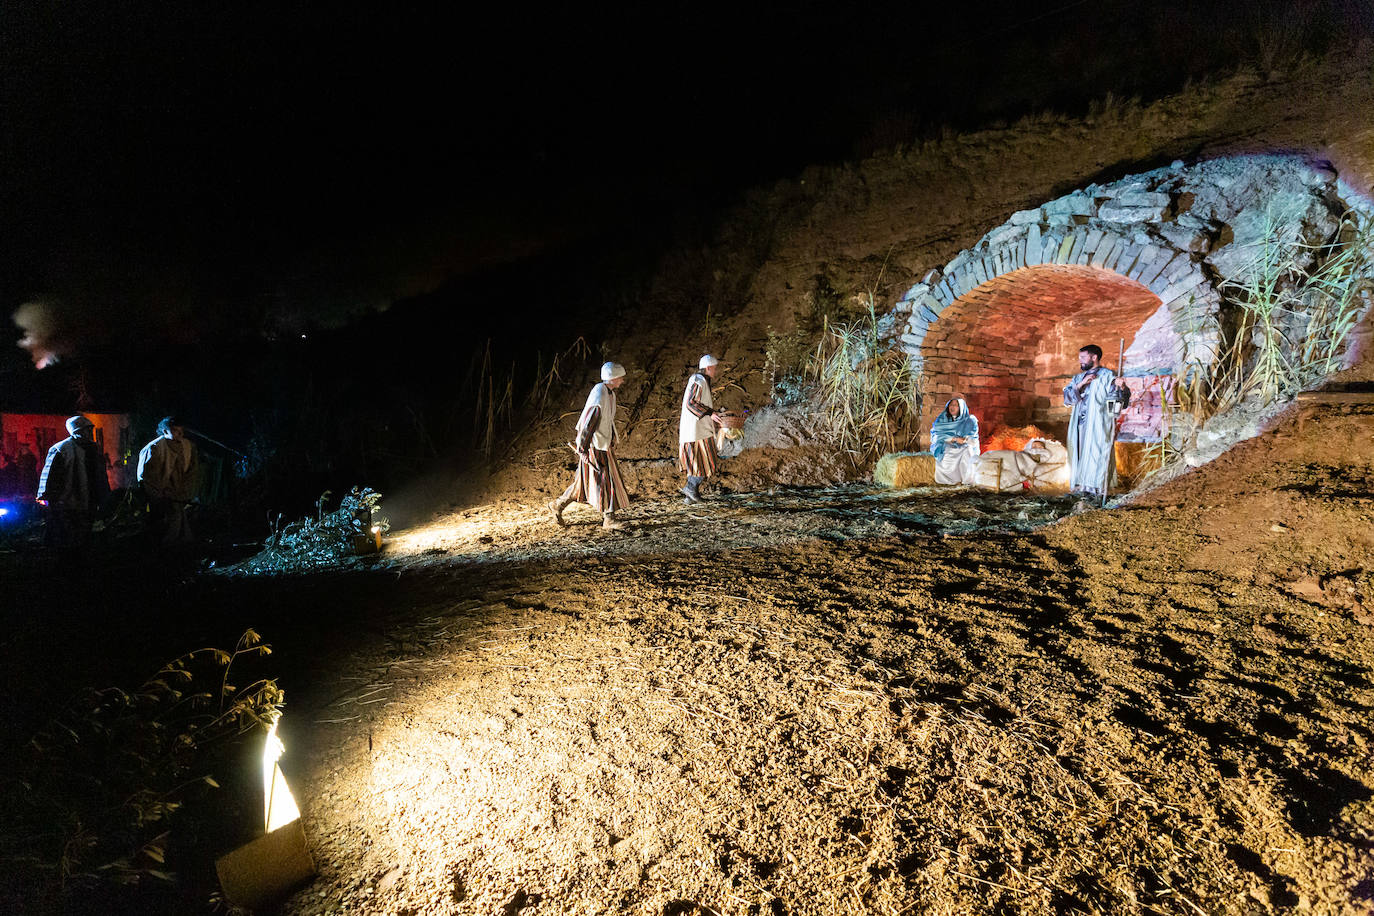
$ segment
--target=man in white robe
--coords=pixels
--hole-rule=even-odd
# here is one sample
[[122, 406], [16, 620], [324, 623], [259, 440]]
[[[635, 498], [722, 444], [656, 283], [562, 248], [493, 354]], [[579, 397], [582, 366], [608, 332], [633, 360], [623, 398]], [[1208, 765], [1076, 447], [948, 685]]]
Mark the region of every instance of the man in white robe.
[[1110, 485], [1111, 444], [1114, 438], [1114, 427], [1118, 414], [1111, 411], [1109, 403], [1115, 401], [1121, 403], [1123, 409], [1129, 402], [1130, 392], [1124, 379], [1118, 378], [1112, 370], [1101, 365], [1102, 349], [1090, 343], [1079, 351], [1080, 371], [1063, 390], [1063, 404], [1073, 407], [1067, 435], [1070, 470], [1070, 490], [1101, 497]]
[[628, 527], [624, 521], [616, 518], [614, 513], [628, 506], [628, 496], [614, 458], [616, 399], [615, 390], [624, 383], [625, 367], [608, 361], [601, 369], [601, 381], [591, 391], [577, 423], [574, 448], [578, 456], [578, 465], [573, 482], [560, 497], [547, 505], [557, 525], [566, 525], [561, 513], [572, 502], [586, 503], [603, 514], [603, 529], [616, 530]]
[[688, 504], [697, 502], [702, 498], [699, 489], [700, 485], [715, 473], [717, 457], [715, 435], [719, 422], [713, 404], [711, 383], [717, 372], [718, 360], [708, 353], [700, 358], [698, 371], [689, 378], [683, 397], [679, 425], [679, 461], [681, 469], [687, 474], [687, 484], [680, 490]]

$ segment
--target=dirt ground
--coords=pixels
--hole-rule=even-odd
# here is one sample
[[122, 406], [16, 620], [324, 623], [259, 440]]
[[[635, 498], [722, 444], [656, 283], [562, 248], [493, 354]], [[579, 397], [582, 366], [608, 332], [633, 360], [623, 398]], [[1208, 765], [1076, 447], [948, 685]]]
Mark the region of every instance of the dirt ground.
[[604, 533], [575, 509], [568, 530], [552, 526], [537, 502], [476, 509], [394, 537], [381, 564], [330, 599], [373, 606], [372, 637], [323, 642], [308, 683], [288, 689], [286, 762], [322, 874], [285, 904], [284, 913], [1155, 913], [1374, 912], [1374, 776], [1370, 776], [1374, 603], [1374, 410], [1355, 407], [1295, 415], [1216, 461], [1113, 510], [1070, 513], [1070, 501], [844, 486], [733, 494], [689, 509], [664, 499], [636, 504], [630, 533]]
[[[856, 468], [792, 429], [726, 463], [720, 498], [688, 508], [676, 500], [671, 434], [686, 373], [707, 348], [726, 360], [719, 402], [736, 410], [766, 405], [766, 330], [792, 328], [805, 293], [821, 274], [846, 294], [875, 285], [883, 302], [1018, 210], [1094, 179], [1171, 159], [1290, 147], [1332, 159], [1355, 188], [1368, 188], [1374, 135], [1348, 112], [1368, 109], [1368, 66], [1356, 61], [1271, 83], [1240, 76], [1143, 107], [1124, 104], [1085, 121], [1050, 116], [784, 182], [741, 205], [747, 218], [707, 261], [747, 280], [720, 322], [643, 308], [624, 316], [624, 336], [576, 370], [590, 378], [603, 355], [627, 363], [622, 456], [633, 503], [630, 532], [604, 533], [586, 508], [555, 528], [542, 505], [568, 482], [566, 440], [588, 386], [570, 380], [548, 419], [523, 437], [501, 473], [473, 488], [474, 506], [393, 535], [382, 557], [344, 569], [276, 579], [167, 573], [151, 582], [141, 555], [97, 581], [18, 554], [4, 559], [4, 592], [15, 608], [38, 608], [0, 636], [7, 728], [20, 735], [54, 686], [123, 683], [165, 658], [255, 626], [275, 648], [272, 671], [286, 690], [284, 762], [321, 875], [282, 905], [286, 914], [927, 914], [1374, 913], [1374, 583], [1374, 409], [1318, 408], [1301, 424], [1296, 412], [1211, 463], [1107, 511], [1074, 512], [1073, 500], [929, 490], [890, 492], [850, 481]], [[454, 498], [445, 485], [392, 496], [397, 516], [418, 516]], [[90, 613], [68, 617], [52, 610], [59, 590]], [[757, 232], [758, 262], [729, 260]]]

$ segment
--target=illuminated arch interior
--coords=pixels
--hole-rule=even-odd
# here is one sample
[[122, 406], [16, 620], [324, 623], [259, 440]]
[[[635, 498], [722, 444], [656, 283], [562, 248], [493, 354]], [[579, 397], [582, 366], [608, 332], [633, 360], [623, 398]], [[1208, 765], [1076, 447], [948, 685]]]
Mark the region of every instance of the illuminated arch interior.
[[1012, 271], [987, 281], [956, 299], [930, 326], [921, 345], [925, 429], [953, 395], [965, 396], [986, 437], [998, 426], [1020, 427], [1031, 423], [1062, 440], [1070, 411], [1062, 405], [1062, 388], [1078, 369], [1078, 349], [1094, 342], [1104, 350], [1106, 365], [1116, 368], [1119, 341], [1126, 341], [1125, 366], [1134, 401], [1120, 432], [1122, 440], [1150, 441], [1159, 437], [1162, 389], [1170, 384], [1180, 352], [1180, 340], [1159, 297], [1142, 284], [1108, 270], [1082, 265], [1040, 265]]

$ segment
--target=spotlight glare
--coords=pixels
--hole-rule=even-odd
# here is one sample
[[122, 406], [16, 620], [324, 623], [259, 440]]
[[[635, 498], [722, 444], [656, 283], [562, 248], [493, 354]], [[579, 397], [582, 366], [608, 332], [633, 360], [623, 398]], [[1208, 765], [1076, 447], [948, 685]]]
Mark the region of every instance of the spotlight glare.
[[300, 818], [299, 810], [280, 769], [279, 761], [284, 751], [284, 744], [277, 735], [277, 724], [275, 720], [269, 728], [264, 747], [263, 761], [266, 831], [269, 833]]

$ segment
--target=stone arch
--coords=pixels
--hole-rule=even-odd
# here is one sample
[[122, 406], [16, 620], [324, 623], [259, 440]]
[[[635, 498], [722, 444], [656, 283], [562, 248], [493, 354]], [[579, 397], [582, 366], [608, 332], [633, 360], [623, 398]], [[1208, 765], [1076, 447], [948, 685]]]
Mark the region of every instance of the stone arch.
[[[1317, 247], [1332, 236], [1346, 207], [1331, 167], [1295, 156], [1272, 155], [1213, 160], [1188, 166], [1180, 163], [1103, 185], [1090, 185], [1033, 209], [1020, 211], [942, 267], [929, 272], [903, 295], [890, 320], [899, 345], [909, 356], [912, 372], [923, 380], [923, 431], [952, 393], [962, 393], [990, 420], [1019, 426], [1031, 421], [1057, 432], [1066, 419], [1058, 394], [1076, 366], [1076, 352], [1081, 343], [1097, 342], [1115, 364], [1118, 338], [1127, 339], [1126, 372], [1136, 393], [1138, 424], [1126, 434], [1146, 439], [1158, 432], [1159, 398], [1176, 377], [1213, 368], [1220, 355], [1226, 283], [1242, 274], [1263, 232], [1271, 230], [1278, 213], [1280, 235]], [[1142, 416], [1153, 399], [1156, 419]]]
[[927, 330], [920, 348], [925, 394], [923, 409], [928, 423], [956, 393], [964, 396], [986, 429], [1032, 424], [1061, 437], [1069, 412], [1061, 404], [1062, 385], [1078, 370], [1077, 351], [1086, 343], [1098, 343], [1107, 354], [1108, 365], [1118, 366], [1118, 341], [1123, 342], [1134, 395], [1125, 426], [1130, 435], [1148, 440], [1159, 436], [1162, 407], [1159, 386], [1171, 384], [1182, 343], [1159, 296], [1144, 285], [1121, 274], [1086, 265], [1037, 265], [1012, 271], [981, 284], [956, 299]]

